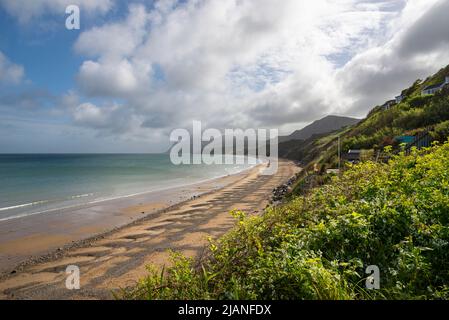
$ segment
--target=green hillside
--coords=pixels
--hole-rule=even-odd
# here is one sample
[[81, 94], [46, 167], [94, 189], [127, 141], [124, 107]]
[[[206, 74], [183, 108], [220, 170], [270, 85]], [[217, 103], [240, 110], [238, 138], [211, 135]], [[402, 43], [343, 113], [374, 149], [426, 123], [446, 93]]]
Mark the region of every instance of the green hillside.
[[[387, 108], [380, 106], [374, 108], [365, 120], [354, 126], [345, 128], [330, 134], [315, 136], [304, 141], [291, 141], [281, 145], [281, 156], [301, 161], [305, 166], [304, 174], [298, 181], [295, 193], [282, 205], [269, 208], [263, 216], [248, 217], [242, 212], [233, 212], [237, 222], [234, 230], [211, 245], [210, 255], [198, 265], [183, 257], [174, 254], [174, 265], [161, 272], [151, 268], [149, 274], [137, 287], [123, 292], [121, 297], [128, 299], [391, 299], [448, 299], [449, 293], [449, 142], [439, 143], [447, 140], [449, 133], [449, 88], [430, 96], [422, 96], [421, 92], [427, 85], [442, 83], [449, 72], [448, 67], [424, 81], [418, 81], [403, 92], [404, 100]], [[327, 175], [324, 169], [309, 175], [311, 165], [321, 164], [322, 168], [335, 168], [338, 162], [337, 151], [338, 136], [342, 140], [343, 151], [351, 149], [366, 149], [366, 160], [356, 165], [347, 165], [340, 176]], [[413, 148], [407, 151], [395, 141], [396, 136], [417, 134], [425, 131], [435, 140], [434, 146], [420, 150]], [[366, 266], [375, 265], [380, 269], [381, 289], [370, 291], [365, 288]], [[312, 188], [306, 186], [306, 181], [311, 175], [319, 178], [321, 186]], [[386, 157], [379, 161], [373, 156], [380, 150]]]
[[362, 149], [371, 151], [371, 155], [376, 155], [378, 151], [382, 151], [387, 146], [391, 146], [398, 151], [400, 142], [394, 141], [397, 136], [412, 136], [428, 132], [432, 139], [444, 142], [449, 135], [449, 86], [433, 95], [422, 95], [421, 93], [424, 88], [431, 85], [443, 83], [446, 76], [449, 76], [449, 66], [423, 81], [418, 80], [409, 88], [403, 90], [404, 100], [398, 104], [394, 104], [387, 109], [385, 105], [374, 107], [365, 119], [353, 126], [327, 135], [315, 136], [305, 141], [296, 141], [280, 145], [280, 155], [286, 158], [299, 161], [305, 166], [312, 163], [317, 163], [326, 168], [336, 168], [338, 164], [338, 136], [341, 136], [342, 151], [346, 152], [351, 149]]
[[[313, 190], [305, 196], [297, 197], [281, 207], [270, 208], [263, 216], [246, 218], [242, 212], [234, 212], [238, 224], [235, 229], [217, 242], [211, 244], [211, 256], [198, 268], [189, 260], [175, 255], [175, 265], [163, 271], [154, 271], [133, 290], [124, 292], [124, 298], [133, 299], [373, 299], [432, 299], [449, 298], [449, 161], [449, 143], [428, 149], [394, 156], [388, 163], [365, 162], [350, 168], [340, 177], [334, 177], [329, 184]], [[366, 268], [369, 264], [380, 267], [381, 290], [369, 291], [365, 289]]]

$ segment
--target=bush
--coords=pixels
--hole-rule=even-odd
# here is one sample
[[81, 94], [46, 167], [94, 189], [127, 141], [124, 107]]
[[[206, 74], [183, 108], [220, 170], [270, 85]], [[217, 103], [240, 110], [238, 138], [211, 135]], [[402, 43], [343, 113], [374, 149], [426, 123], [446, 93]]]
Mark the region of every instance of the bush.
[[434, 97], [431, 95], [423, 96], [419, 95], [412, 98], [408, 101], [408, 105], [409, 104], [411, 108], [422, 108], [426, 106], [431, 100]]
[[436, 94], [432, 102], [429, 106], [428, 110], [428, 114], [429, 124], [437, 124], [441, 122], [449, 119], [449, 89], [447, 88]]
[[440, 142], [446, 140], [449, 136], [449, 121], [445, 121], [435, 126], [434, 130], [432, 133], [432, 137]]
[[[368, 162], [352, 166], [340, 177], [333, 177], [331, 183], [313, 190], [306, 196], [297, 197], [280, 208], [269, 208], [264, 216], [247, 217], [241, 212], [234, 212], [238, 224], [234, 230], [211, 245], [211, 257], [203, 263], [202, 268], [192, 268], [192, 262], [178, 256], [174, 267], [169, 268], [161, 274], [153, 272], [134, 289], [126, 292], [123, 297], [133, 299], [293, 299], [449, 299], [449, 160], [449, 143], [421, 151], [413, 150], [410, 155], [401, 154], [393, 157], [388, 164]], [[381, 290], [368, 292], [364, 289], [365, 269], [369, 265], [377, 265], [381, 271]]]
[[400, 115], [393, 121], [393, 126], [407, 130], [418, 128], [422, 127], [428, 124], [428, 118], [425, 110], [420, 108], [414, 108], [416, 109], [411, 109], [407, 111], [402, 111]]

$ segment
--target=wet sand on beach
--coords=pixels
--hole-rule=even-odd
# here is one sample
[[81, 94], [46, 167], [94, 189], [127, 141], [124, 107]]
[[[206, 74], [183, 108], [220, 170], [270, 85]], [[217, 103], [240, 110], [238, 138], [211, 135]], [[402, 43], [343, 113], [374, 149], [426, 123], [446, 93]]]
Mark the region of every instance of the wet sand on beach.
[[[260, 174], [260, 166], [239, 174], [174, 190], [165, 191], [86, 208], [80, 208], [75, 212], [56, 214], [46, 217], [33, 216], [21, 221], [14, 220], [0, 226], [0, 263], [3, 273], [0, 279], [0, 299], [112, 299], [112, 291], [133, 285], [146, 274], [147, 264], [162, 266], [169, 263], [168, 249], [174, 250], [194, 258], [202, 255], [207, 248], [207, 237], [218, 238], [233, 227], [234, 221], [229, 212], [235, 209], [243, 210], [250, 214], [261, 214], [269, 202], [273, 188], [285, 182], [301, 169], [291, 162], [281, 161], [276, 175], [264, 176]], [[81, 272], [81, 289], [70, 291], [65, 288], [66, 270], [67, 265], [78, 265]], [[27, 258], [43, 256], [32, 260], [11, 272], [15, 265]], [[95, 234], [100, 235], [87, 240], [79, 241]], [[66, 243], [73, 243], [73, 246], [63, 247]]]

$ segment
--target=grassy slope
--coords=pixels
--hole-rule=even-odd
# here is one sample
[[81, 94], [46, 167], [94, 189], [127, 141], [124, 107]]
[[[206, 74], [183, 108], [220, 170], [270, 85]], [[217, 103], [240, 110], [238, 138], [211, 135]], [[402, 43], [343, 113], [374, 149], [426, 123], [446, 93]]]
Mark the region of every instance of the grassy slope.
[[[176, 299], [387, 299], [449, 298], [449, 185], [449, 143], [442, 146], [406, 155], [394, 156], [388, 164], [368, 162], [352, 167], [341, 178], [335, 177], [330, 184], [313, 190], [306, 196], [296, 198], [282, 207], [269, 209], [264, 216], [245, 218], [242, 212], [233, 213], [238, 221], [235, 230], [211, 245], [212, 253], [210, 259], [200, 268], [194, 268], [189, 260], [177, 256], [173, 267], [167, 269], [161, 274], [153, 271], [136, 289], [126, 292], [125, 298]], [[369, 265], [378, 265], [381, 271], [381, 290], [374, 292], [364, 291], [365, 268]]]
[[[234, 213], [238, 221], [235, 230], [211, 245], [211, 256], [201, 267], [193, 266], [191, 261], [174, 254], [174, 266], [160, 272], [152, 269], [138, 287], [123, 292], [123, 298], [174, 299], [365, 299], [390, 298], [394, 299], [449, 298], [449, 160], [449, 143], [442, 146], [407, 155], [396, 156], [387, 164], [366, 162], [350, 169], [341, 177], [302, 196], [294, 197], [282, 207], [269, 209], [264, 216], [247, 218], [240, 212]], [[366, 119], [355, 126], [287, 146], [287, 156], [305, 163], [320, 163], [325, 167], [335, 167], [337, 162], [337, 137], [341, 136], [345, 150], [351, 148], [381, 149], [391, 143], [394, 136], [413, 133], [430, 127], [436, 140], [444, 141], [449, 135], [449, 90], [427, 97], [421, 97], [420, 92], [425, 86], [442, 82], [449, 71], [447, 67], [435, 75], [403, 91], [407, 99], [389, 110], [375, 107]], [[381, 271], [381, 291], [370, 292], [364, 291], [365, 267], [373, 264], [379, 266]]]
[[449, 65], [424, 81], [418, 80], [409, 88], [402, 92], [406, 97], [403, 102], [394, 106], [390, 110], [385, 110], [380, 106], [375, 107], [369, 114], [367, 118], [356, 125], [325, 136], [317, 137], [304, 142], [298, 141], [286, 146], [281, 144], [280, 148], [282, 156], [295, 160], [299, 160], [305, 165], [312, 162], [321, 164], [327, 168], [335, 168], [337, 164], [337, 137], [341, 136], [343, 152], [352, 149], [366, 149], [383, 150], [384, 146], [394, 145], [393, 141], [396, 136], [414, 134], [429, 129], [433, 131], [434, 138], [443, 142], [449, 134], [449, 88], [433, 96], [421, 97], [421, 90], [428, 85], [444, 82], [445, 76], [449, 76]]
[[422, 97], [421, 92], [424, 87], [444, 81], [445, 76], [449, 76], [449, 66], [424, 81], [418, 80], [409, 88], [401, 92], [405, 97], [404, 101], [388, 110], [384, 110], [380, 107], [376, 107], [369, 113], [368, 117], [344, 136], [344, 149], [360, 149], [381, 148], [391, 144], [392, 140], [398, 135], [411, 134], [428, 129], [433, 129], [436, 124], [449, 120], [449, 90], [445, 90], [435, 95]]

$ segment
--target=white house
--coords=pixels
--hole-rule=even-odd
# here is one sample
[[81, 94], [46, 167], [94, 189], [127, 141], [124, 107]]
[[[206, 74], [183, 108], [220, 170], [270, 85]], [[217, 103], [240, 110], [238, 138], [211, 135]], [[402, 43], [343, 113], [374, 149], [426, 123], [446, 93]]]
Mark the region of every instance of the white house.
[[404, 99], [404, 97], [401, 93], [401, 95], [395, 97], [395, 99], [397, 104], [401, 103]]
[[387, 110], [391, 109], [392, 106], [396, 104], [396, 101], [394, 100], [389, 100], [391, 101], [387, 101], [384, 105], [381, 106], [382, 109]]
[[428, 86], [422, 90], [422, 95], [430, 95], [434, 94], [442, 89], [447, 85], [449, 85], [449, 76], [446, 76], [444, 82], [440, 84]]

